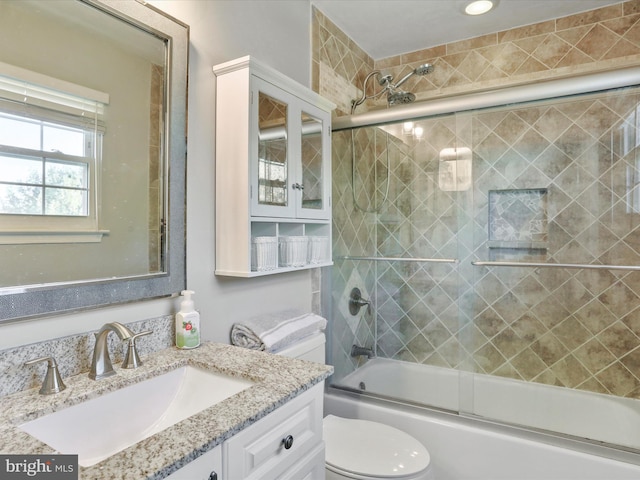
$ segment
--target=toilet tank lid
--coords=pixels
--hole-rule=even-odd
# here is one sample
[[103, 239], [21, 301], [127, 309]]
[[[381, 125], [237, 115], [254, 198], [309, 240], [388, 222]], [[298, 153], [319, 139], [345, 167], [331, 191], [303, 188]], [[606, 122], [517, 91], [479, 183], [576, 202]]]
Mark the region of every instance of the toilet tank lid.
[[426, 448], [417, 440], [405, 432], [390, 426], [380, 423], [357, 419], [348, 419], [331, 415], [324, 418], [323, 427], [324, 438], [326, 443], [326, 463], [330, 466], [342, 471], [365, 476], [388, 478], [400, 478], [419, 473], [428, 468], [430, 463], [430, 455]]
[[325, 334], [321, 332], [318, 332], [303, 338], [277, 351], [271, 352], [275, 354], [293, 358], [299, 358], [308, 352], [312, 350], [320, 347], [324, 348], [325, 340]]

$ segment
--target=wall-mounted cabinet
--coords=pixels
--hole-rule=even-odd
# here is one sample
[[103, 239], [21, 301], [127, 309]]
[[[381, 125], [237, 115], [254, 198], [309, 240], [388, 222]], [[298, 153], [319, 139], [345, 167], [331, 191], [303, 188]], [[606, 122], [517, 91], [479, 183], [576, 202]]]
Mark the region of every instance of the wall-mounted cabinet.
[[312, 91], [250, 57], [245, 57], [213, 67], [216, 78], [216, 275], [249, 277], [327, 265], [331, 265], [331, 110], [336, 106]]

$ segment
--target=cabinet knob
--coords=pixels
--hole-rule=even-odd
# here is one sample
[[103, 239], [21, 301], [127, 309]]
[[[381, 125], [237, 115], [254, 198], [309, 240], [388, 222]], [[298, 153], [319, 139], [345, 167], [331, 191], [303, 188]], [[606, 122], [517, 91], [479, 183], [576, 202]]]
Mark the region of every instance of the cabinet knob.
[[285, 449], [289, 449], [292, 447], [293, 443], [294, 440], [292, 435], [289, 435], [283, 439], [282, 442], [283, 445]]
[[218, 477], [216, 472], [214, 471], [212, 471], [208, 478], [208, 480], [218, 480]]

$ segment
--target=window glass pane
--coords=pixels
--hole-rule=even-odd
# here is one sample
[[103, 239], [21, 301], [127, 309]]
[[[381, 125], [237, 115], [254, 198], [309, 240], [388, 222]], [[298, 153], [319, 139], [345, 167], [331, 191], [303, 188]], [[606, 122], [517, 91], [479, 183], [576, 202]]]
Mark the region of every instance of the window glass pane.
[[68, 155], [85, 156], [84, 145], [84, 135], [82, 131], [78, 129], [59, 127], [45, 124], [43, 127], [43, 151], [58, 151]]
[[37, 215], [41, 214], [42, 196], [42, 189], [38, 187], [33, 187], [17, 185], [4, 185], [0, 184], [0, 213], [5, 214], [28, 214]]
[[40, 150], [41, 141], [40, 134], [40, 124], [8, 116], [0, 116], [0, 144], [10, 146]]
[[56, 162], [48, 159], [45, 166], [45, 184], [51, 186], [61, 186], [81, 188], [86, 188], [86, 174], [88, 166], [86, 164], [66, 162]]
[[0, 155], [0, 181], [5, 182], [42, 184], [42, 161], [38, 159], [13, 157]]
[[83, 216], [87, 215], [86, 206], [86, 191], [80, 190], [75, 190], [59, 188], [45, 188], [45, 215]]

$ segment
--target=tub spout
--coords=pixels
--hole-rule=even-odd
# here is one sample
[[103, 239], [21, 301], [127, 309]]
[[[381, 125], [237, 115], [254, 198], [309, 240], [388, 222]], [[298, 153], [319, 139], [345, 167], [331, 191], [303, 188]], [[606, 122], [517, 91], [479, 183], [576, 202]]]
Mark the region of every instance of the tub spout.
[[369, 359], [373, 358], [376, 356], [375, 355], [372, 348], [365, 347], [361, 347], [356, 345], [352, 345], [351, 354], [352, 357], [365, 356]]

